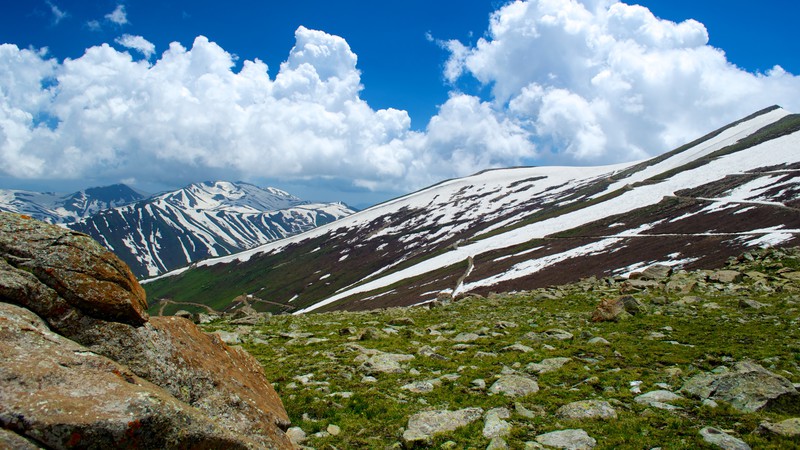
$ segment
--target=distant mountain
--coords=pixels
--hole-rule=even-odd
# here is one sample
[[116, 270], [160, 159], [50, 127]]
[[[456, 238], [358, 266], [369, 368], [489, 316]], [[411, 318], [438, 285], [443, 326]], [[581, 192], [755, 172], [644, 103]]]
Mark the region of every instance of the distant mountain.
[[[541, 167], [494, 170], [445, 182], [368, 209], [331, 224], [234, 255], [203, 261], [190, 268], [170, 273], [144, 285], [152, 302], [166, 296], [175, 301], [203, 302], [220, 309], [242, 293], [268, 300], [256, 306], [264, 310], [301, 312], [340, 309], [355, 310], [422, 304], [441, 298], [530, 289], [591, 277], [622, 276], [656, 263], [687, 269], [719, 267], [730, 257], [751, 248], [773, 245], [797, 245], [800, 240], [800, 117], [775, 106], [759, 112], [661, 156], [643, 162], [601, 167]], [[646, 289], [646, 285], [632, 285], [631, 289]]]
[[98, 212], [109, 208], [126, 205], [146, 198], [145, 195], [123, 184], [116, 184], [111, 186], [90, 188], [70, 194], [43, 193], [20, 190], [10, 190], [0, 189], [0, 210], [28, 215], [39, 220], [51, 223], [67, 223], [88, 217]]
[[309, 203], [276, 188], [263, 188], [247, 183], [219, 181], [193, 184], [178, 190], [161, 194], [129, 205], [108, 209], [66, 225], [70, 228], [90, 235], [115, 253], [130, 266], [138, 277], [149, 277], [190, 264], [201, 259], [226, 255], [309, 230], [349, 215], [355, 211], [341, 203]]

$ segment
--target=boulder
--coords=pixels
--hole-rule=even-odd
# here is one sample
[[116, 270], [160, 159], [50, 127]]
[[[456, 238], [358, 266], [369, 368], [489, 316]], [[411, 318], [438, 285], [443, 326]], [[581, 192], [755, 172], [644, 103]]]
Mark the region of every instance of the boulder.
[[429, 443], [435, 435], [446, 433], [467, 425], [479, 419], [483, 414], [483, 408], [466, 408], [455, 411], [444, 410], [426, 411], [414, 414], [410, 417], [405, 431], [403, 434], [403, 440], [408, 444], [413, 445], [417, 443]]
[[567, 429], [547, 433], [536, 436], [535, 439], [539, 444], [549, 447], [572, 450], [589, 450], [595, 447], [597, 443], [595, 439], [591, 437], [582, 429]]
[[556, 411], [556, 415], [561, 418], [573, 420], [592, 419], [599, 419], [608, 420], [617, 418], [617, 414], [614, 408], [608, 402], [600, 400], [586, 400], [569, 403], [561, 407]]
[[672, 273], [672, 268], [669, 266], [659, 264], [655, 264], [647, 268], [640, 273], [639, 279], [644, 280], [660, 280], [669, 277]]
[[538, 363], [531, 363], [526, 366], [526, 371], [541, 374], [555, 371], [559, 369], [563, 366], [571, 361], [572, 359], [568, 357], [558, 357], [554, 358], [550, 358], [544, 359]]
[[28, 310], [6, 303], [0, 303], [0, 353], [4, 362], [0, 365], [0, 379], [4, 380], [0, 388], [0, 424], [6, 429], [48, 448], [88, 447], [93, 448], [176, 448], [180, 447], [229, 448], [233, 449], [258, 447], [258, 443], [241, 434], [234, 434], [220, 426], [215, 419], [175, 398], [163, 389], [137, 376], [126, 367], [50, 331], [43, 321]]
[[506, 408], [495, 408], [490, 410], [486, 413], [483, 431], [482, 432], [483, 436], [488, 439], [501, 438], [509, 435], [512, 429], [511, 424], [504, 419], [510, 418], [510, 411]]
[[630, 295], [626, 295], [611, 299], [603, 299], [592, 314], [592, 321], [596, 322], [611, 321], [617, 321], [633, 315], [639, 314], [643, 308], [640, 302]]
[[375, 352], [372, 356], [362, 355], [356, 358], [356, 362], [362, 362], [358, 369], [368, 374], [389, 373], [404, 373], [405, 369], [402, 367], [401, 362], [409, 361], [415, 359], [414, 355], [404, 354], [399, 354], [379, 352]]
[[710, 427], [705, 427], [699, 432], [704, 441], [710, 444], [725, 450], [749, 450], [752, 448], [743, 441], [728, 434], [718, 429]]
[[536, 381], [530, 378], [518, 375], [503, 375], [489, 388], [489, 392], [495, 394], [501, 393], [507, 396], [523, 396], [534, 393], [539, 392], [539, 387]]
[[760, 423], [758, 431], [763, 433], [767, 432], [787, 437], [796, 437], [800, 438], [800, 418], [790, 418], [777, 423], [772, 423], [767, 421]]
[[745, 412], [753, 412], [763, 410], [778, 410], [792, 413], [800, 411], [800, 393], [788, 379], [773, 373], [752, 361], [740, 361], [735, 364], [732, 370], [715, 373], [704, 373], [695, 376], [686, 381], [681, 390], [688, 395], [702, 399], [710, 399], [716, 401], [725, 401], [738, 410]]
[[[0, 212], [0, 255], [10, 266], [28, 272], [65, 301], [55, 313], [59, 316], [63, 316], [76, 309], [82, 313], [101, 320], [118, 321], [139, 326], [148, 320], [145, 293], [128, 267], [119, 258], [86, 235], [71, 230], [37, 221], [22, 215]], [[25, 307], [28, 300], [17, 290], [15, 295], [3, 295], [6, 299]]]
[[741, 282], [743, 278], [743, 274], [737, 271], [733, 270], [716, 270], [709, 273], [708, 278], [711, 281], [721, 283], [737, 283]]
[[[14, 214], [0, 213], [0, 301], [4, 305], [14, 304], [36, 314], [48, 324], [50, 330], [60, 336], [59, 344], [67, 348], [78, 346], [87, 353], [119, 365], [123, 372], [163, 388], [158, 403], [169, 406], [165, 411], [186, 410], [234, 436], [248, 436], [244, 441], [263, 447], [289, 448], [291, 444], [280, 429], [289, 425], [288, 415], [257, 361], [241, 349], [228, 347], [217, 336], [205, 334], [190, 321], [176, 317], [161, 317], [148, 320], [144, 292], [127, 267], [117, 258], [86, 236], [56, 226], [45, 224]], [[78, 414], [79, 409], [105, 408], [102, 403], [92, 402], [78, 393], [76, 401], [65, 406], [67, 413]], [[158, 431], [161, 423], [157, 410], [147, 406], [154, 413], [141, 424], [148, 432]], [[87, 371], [86, 378], [92, 379], [91, 364], [77, 364], [70, 369]], [[5, 365], [13, 363], [4, 358], [0, 359], [3, 370], [13, 370]], [[137, 392], [115, 390], [120, 396], [125, 391], [136, 398]], [[186, 420], [199, 423], [197, 418], [187, 416]], [[70, 396], [70, 386], [62, 395]]]

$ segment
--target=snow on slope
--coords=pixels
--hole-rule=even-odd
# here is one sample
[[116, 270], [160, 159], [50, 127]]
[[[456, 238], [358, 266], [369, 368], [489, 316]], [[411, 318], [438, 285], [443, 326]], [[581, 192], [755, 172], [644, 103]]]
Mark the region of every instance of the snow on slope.
[[0, 190], [0, 210], [28, 215], [39, 220], [51, 223], [67, 223], [91, 216], [102, 210], [110, 208], [129, 204], [145, 198], [144, 195], [123, 184], [90, 188], [70, 194], [44, 193], [20, 190]]
[[[665, 239], [711, 251], [723, 239], [768, 243], [794, 239], [798, 231], [795, 227], [774, 226], [774, 219], [757, 219], [765, 226], [748, 228], [739, 221], [735, 230], [715, 233], [713, 224], [704, 229], [706, 216], [727, 209], [750, 219], [747, 208], [756, 208], [761, 216], [773, 213], [763, 206], [785, 208], [784, 203], [798, 198], [799, 183], [794, 181], [797, 169], [748, 173], [754, 169], [800, 163], [800, 134], [794, 133], [710, 160], [709, 155], [757, 132], [787, 116], [785, 111], [773, 108], [723, 130], [692, 147], [645, 162], [602, 167], [541, 167], [494, 170], [442, 183], [374, 207], [332, 224], [237, 254], [199, 262], [200, 268], [237, 261], [246, 262], [254, 258], [255, 270], [269, 270], [272, 282], [281, 283], [280, 254], [286, 248], [311, 254], [323, 247], [329, 255], [312, 268], [342, 280], [328, 289], [311, 279], [299, 286], [285, 285], [278, 295], [304, 307], [298, 313], [316, 310], [347, 298], [345, 307], [362, 308], [373, 302], [388, 305], [421, 303], [447, 290], [490, 292], [484, 288], [498, 283], [513, 287], [513, 281], [561, 264], [564, 269], [593, 255], [605, 255], [624, 249], [632, 240], [649, 235], [654, 227]], [[661, 219], [643, 218], [637, 223], [634, 211], [663, 202], [689, 189], [703, 188], [688, 200]], [[588, 239], [568, 241], [556, 239], [540, 240], [585, 225], [592, 227]], [[641, 258], [660, 258], [670, 254], [674, 261], [694, 262], [697, 257], [669, 249]], [[632, 265], [638, 250], [628, 250], [611, 271]], [[683, 240], [681, 227], [698, 236], [715, 236], [700, 242]], [[699, 223], [684, 223], [697, 214], [703, 215]], [[605, 222], [611, 215], [628, 219]], [[254, 287], [269, 295], [268, 285]], [[426, 281], [413, 288], [412, 278]], [[469, 262], [465, 275], [454, 282], [465, 266]], [[294, 266], [286, 270], [302, 271], [306, 267]], [[670, 171], [670, 177], [651, 178]], [[353, 253], [368, 262], [359, 264]], [[423, 287], [436, 283], [436, 291]], [[793, 215], [788, 222], [800, 224]], [[386, 298], [399, 296], [387, 303]]]

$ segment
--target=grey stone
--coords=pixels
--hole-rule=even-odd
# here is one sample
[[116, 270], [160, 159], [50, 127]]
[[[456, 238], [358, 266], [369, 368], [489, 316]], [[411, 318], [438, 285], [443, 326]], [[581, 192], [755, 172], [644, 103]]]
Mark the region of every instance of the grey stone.
[[594, 419], [616, 419], [617, 415], [616, 411], [608, 402], [600, 400], [586, 400], [569, 403], [561, 407], [556, 411], [556, 415], [562, 418], [571, 420]]
[[508, 419], [510, 416], [510, 411], [505, 408], [496, 408], [490, 410], [486, 413], [484, 427], [482, 432], [484, 437], [488, 439], [501, 438], [510, 434], [511, 430], [511, 425], [504, 419]]
[[290, 427], [286, 432], [287, 436], [291, 442], [297, 445], [301, 445], [307, 441], [307, 435], [304, 430], [299, 427]]
[[737, 283], [741, 281], [743, 277], [743, 274], [737, 271], [733, 270], [718, 270], [712, 272], [708, 275], [708, 279], [715, 282], [722, 283]]
[[645, 280], [660, 280], [669, 277], [672, 273], [672, 268], [669, 266], [658, 264], [649, 267], [642, 271], [640, 275], [640, 279]]
[[507, 396], [522, 396], [538, 392], [539, 387], [536, 381], [530, 378], [518, 375], [503, 375], [489, 388], [489, 392], [496, 394], [501, 393]]
[[651, 391], [633, 398], [635, 402], [641, 404], [645, 404], [653, 406], [653, 403], [668, 403], [684, 399], [683, 397], [667, 390], [658, 390], [654, 391]]
[[437, 379], [430, 380], [418, 381], [401, 386], [401, 389], [420, 394], [432, 392], [435, 388], [441, 385], [441, 380]]
[[529, 372], [541, 374], [555, 371], [559, 369], [573, 359], [566, 357], [557, 357], [555, 358], [550, 358], [544, 359], [538, 363], [531, 363], [527, 365], [525, 370]]
[[505, 450], [509, 449], [507, 442], [501, 437], [492, 438], [489, 444], [485, 450]]
[[749, 450], [752, 448], [743, 441], [727, 434], [715, 428], [709, 427], [705, 427], [699, 432], [705, 442], [716, 446], [725, 450]]
[[[361, 355], [365, 359], [359, 367], [360, 370], [370, 375], [381, 373], [402, 373], [406, 370], [401, 366], [401, 362], [409, 361], [415, 359], [414, 355], [379, 352], [371, 356]], [[360, 360], [357, 357], [357, 362]]]
[[782, 376], [772, 373], [761, 366], [750, 361], [740, 361], [730, 370], [719, 373], [707, 373], [696, 375], [685, 382], [681, 390], [685, 394], [702, 399], [711, 399], [717, 401], [725, 401], [738, 410], [745, 412], [751, 412], [775, 409], [787, 411], [791, 413], [800, 411], [800, 394], [791, 382]]
[[453, 338], [454, 342], [458, 342], [462, 343], [471, 342], [477, 340], [481, 338], [482, 337], [477, 334], [473, 333], [460, 333]]
[[466, 408], [455, 411], [444, 410], [426, 411], [414, 414], [410, 417], [405, 431], [403, 434], [403, 439], [407, 444], [424, 443], [430, 442], [433, 436], [453, 431], [477, 420], [483, 415], [483, 408]]
[[800, 418], [791, 418], [777, 423], [763, 422], [759, 425], [759, 432], [767, 432], [787, 437], [800, 437]]
[[595, 447], [597, 443], [595, 439], [591, 437], [582, 429], [567, 429], [565, 430], [555, 431], [539, 435], [535, 437], [536, 442], [548, 447], [572, 450], [589, 450]]

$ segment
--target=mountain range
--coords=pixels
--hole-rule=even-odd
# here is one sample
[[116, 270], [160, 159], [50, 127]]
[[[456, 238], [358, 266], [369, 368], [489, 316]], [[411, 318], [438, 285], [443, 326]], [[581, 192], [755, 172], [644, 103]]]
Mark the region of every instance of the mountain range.
[[56, 223], [91, 236], [120, 257], [138, 277], [155, 276], [167, 271], [186, 266], [201, 259], [231, 254], [325, 224], [353, 213], [352, 209], [342, 203], [311, 203], [274, 188], [264, 188], [241, 182], [216, 181], [191, 184], [184, 188], [148, 197], [123, 184], [90, 189], [67, 195], [24, 191], [0, 190], [0, 210], [22, 213], [47, 222]]
[[155, 279], [145, 285], [154, 308], [159, 298], [169, 298], [174, 306], [181, 302], [200, 302], [217, 309], [229, 308], [233, 299], [244, 294], [264, 301], [253, 303], [260, 310], [299, 312], [418, 305], [473, 294], [525, 290], [592, 277], [625, 277], [657, 262], [678, 269], [721, 266], [728, 258], [750, 248], [777, 245], [797, 245], [800, 230], [800, 117], [775, 106], [758, 112], [660, 156], [646, 161], [601, 167], [522, 167], [487, 171], [469, 177], [450, 180], [373, 207], [313, 230], [228, 256], [206, 260]]

